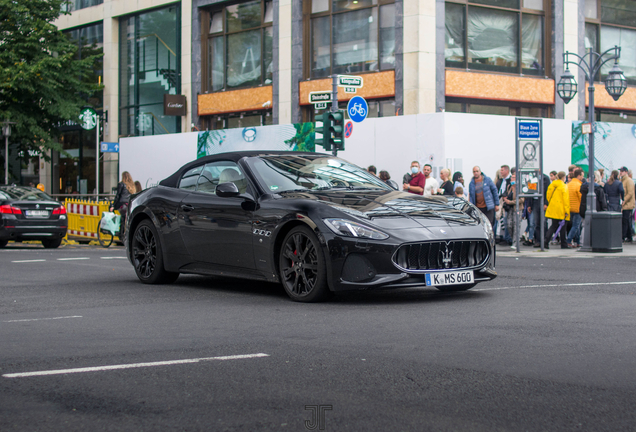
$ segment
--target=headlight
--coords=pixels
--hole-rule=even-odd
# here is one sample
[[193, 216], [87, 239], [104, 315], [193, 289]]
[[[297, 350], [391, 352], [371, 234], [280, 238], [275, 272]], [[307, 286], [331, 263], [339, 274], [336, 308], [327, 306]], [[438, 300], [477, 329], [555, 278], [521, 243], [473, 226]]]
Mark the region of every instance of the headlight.
[[380, 231], [357, 223], [346, 219], [324, 219], [325, 224], [336, 234], [349, 237], [378, 240], [383, 240], [388, 238], [388, 235]]

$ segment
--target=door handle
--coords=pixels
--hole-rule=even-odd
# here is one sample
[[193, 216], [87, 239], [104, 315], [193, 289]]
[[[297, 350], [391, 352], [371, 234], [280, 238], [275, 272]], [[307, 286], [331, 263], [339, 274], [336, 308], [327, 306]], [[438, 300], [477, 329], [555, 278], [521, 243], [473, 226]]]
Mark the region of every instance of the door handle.
[[186, 212], [190, 212], [190, 211], [194, 210], [194, 207], [188, 204], [183, 204], [182, 206], [181, 204], [181, 209]]

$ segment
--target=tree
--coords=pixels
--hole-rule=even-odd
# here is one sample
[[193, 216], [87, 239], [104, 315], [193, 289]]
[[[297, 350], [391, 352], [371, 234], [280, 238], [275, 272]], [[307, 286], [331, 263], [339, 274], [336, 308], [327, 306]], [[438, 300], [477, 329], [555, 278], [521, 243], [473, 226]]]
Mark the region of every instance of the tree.
[[19, 144], [21, 150], [62, 150], [57, 139], [60, 125], [70, 120], [77, 121], [80, 110], [88, 98], [101, 87], [94, 82], [94, 70], [102, 54], [93, 50], [79, 59], [77, 55], [78, 46], [51, 23], [60, 16], [64, 0], [0, 0], [0, 121], [7, 119], [17, 123], [12, 129], [11, 142]]

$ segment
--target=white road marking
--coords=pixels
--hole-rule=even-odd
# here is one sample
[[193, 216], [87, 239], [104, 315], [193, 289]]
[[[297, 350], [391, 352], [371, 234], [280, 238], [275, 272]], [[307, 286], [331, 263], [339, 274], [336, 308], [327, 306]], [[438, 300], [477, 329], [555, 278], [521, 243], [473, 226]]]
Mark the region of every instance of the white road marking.
[[574, 287], [579, 286], [587, 286], [610, 285], [625, 285], [636, 284], [636, 281], [625, 281], [621, 282], [611, 282], [601, 283], [603, 282], [596, 283], [592, 282], [586, 283], [571, 283], [557, 284], [535, 285], [516, 286], [510, 287], [484, 288], [470, 290], [473, 291], [502, 290], [524, 288], [533, 288], [556, 287], [566, 287], [570, 286]]
[[44, 262], [47, 260], [43, 259], [35, 259], [33, 260], [22, 260], [10, 261], [13, 263], [25, 263], [40, 262]]
[[125, 257], [118, 256], [115, 256], [111, 257], [102, 257], [100, 258], [106, 260], [115, 259], [128, 259]]
[[59, 258], [56, 260], [60, 261], [64, 261], [81, 260], [90, 260], [90, 258], [88, 257], [72, 257], [70, 258]]
[[37, 376], [54, 375], [78, 373], [112, 370], [149, 367], [185, 364], [196, 363], [204, 361], [208, 361], [219, 360], [219, 361], [244, 359], [264, 357], [269, 357], [269, 354], [260, 353], [255, 354], [236, 355], [213, 357], [154, 362], [145, 363], [127, 364], [104, 366], [80, 368], [57, 370], [41, 371], [18, 373], [3, 374], [2, 376], [6, 378], [16, 378]]
[[43, 318], [35, 319], [27, 319], [15, 320], [1, 321], [5, 323], [20, 322], [40, 321], [51, 320], [67, 319], [76, 318], [82, 318], [82, 316], [66, 316], [62, 317]]

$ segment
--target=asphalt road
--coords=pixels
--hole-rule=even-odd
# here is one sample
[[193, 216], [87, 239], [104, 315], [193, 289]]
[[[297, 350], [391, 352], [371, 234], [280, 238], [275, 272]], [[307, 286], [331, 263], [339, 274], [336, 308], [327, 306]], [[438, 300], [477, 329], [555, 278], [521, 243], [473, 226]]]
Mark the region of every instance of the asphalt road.
[[121, 248], [67, 247], [56, 250], [11, 246], [0, 251], [0, 431], [129, 431], [188, 430], [217, 431], [304, 431], [313, 427], [312, 408], [324, 415], [314, 430], [339, 431], [629, 431], [636, 430], [636, 257], [552, 258], [503, 257], [498, 260], [499, 278], [465, 293], [444, 294], [428, 288], [346, 294], [324, 304], [301, 304], [290, 301], [278, 285], [183, 275], [174, 285], [150, 286], [139, 283]]

